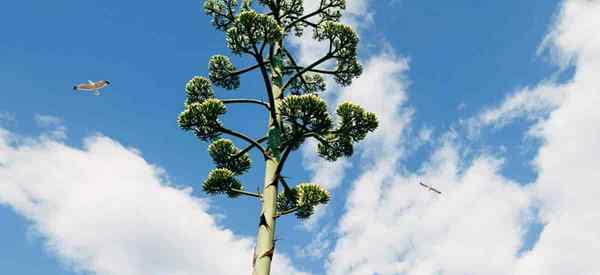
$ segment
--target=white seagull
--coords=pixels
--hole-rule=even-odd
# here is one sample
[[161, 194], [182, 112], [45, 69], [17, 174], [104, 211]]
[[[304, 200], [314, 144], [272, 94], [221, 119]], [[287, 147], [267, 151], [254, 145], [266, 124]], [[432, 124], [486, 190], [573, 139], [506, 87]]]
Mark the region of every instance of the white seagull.
[[88, 79], [88, 83], [84, 83], [73, 86], [73, 90], [78, 91], [90, 91], [94, 93], [96, 95], [100, 95], [100, 94], [99, 90], [104, 88], [111, 84], [108, 80], [101, 80], [94, 82]]

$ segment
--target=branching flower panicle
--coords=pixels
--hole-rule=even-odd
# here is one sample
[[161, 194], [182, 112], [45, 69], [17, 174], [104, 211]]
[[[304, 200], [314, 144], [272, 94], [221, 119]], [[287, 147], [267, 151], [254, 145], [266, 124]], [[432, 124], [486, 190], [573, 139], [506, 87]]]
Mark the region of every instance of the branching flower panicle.
[[[326, 89], [325, 77], [330, 76], [340, 85], [347, 86], [363, 72], [357, 58], [359, 37], [350, 26], [340, 23], [342, 12], [346, 7], [346, 0], [320, 0], [315, 10], [304, 10], [304, 0], [205, 0], [203, 9], [212, 19], [212, 24], [219, 30], [224, 32], [227, 46], [234, 54], [251, 58], [254, 64], [238, 69], [226, 55], [213, 55], [208, 61], [208, 77], [195, 76], [185, 85], [186, 97], [184, 107], [176, 122], [183, 130], [191, 132], [204, 142], [210, 142], [208, 152], [215, 166], [202, 183], [202, 188], [208, 195], [226, 195], [232, 198], [244, 195], [259, 199], [262, 206], [258, 221], [258, 232], [253, 263], [254, 275], [268, 275], [274, 248], [276, 218], [294, 213], [298, 219], [306, 219], [313, 215], [316, 207], [327, 203], [331, 197], [330, 193], [320, 185], [311, 183], [302, 183], [289, 187], [283, 174], [288, 156], [308, 139], [317, 139], [319, 156], [331, 161], [352, 155], [356, 144], [377, 128], [378, 123], [375, 115], [352, 103], [344, 103], [338, 106], [336, 124], [329, 113], [327, 103], [318, 95]], [[220, 119], [227, 111], [227, 107], [248, 104], [267, 112], [269, 122], [265, 126], [265, 137], [255, 138], [224, 126]], [[306, 28], [313, 31], [313, 38], [329, 46], [323, 56], [306, 65], [298, 63], [285, 42], [292, 35], [301, 36]], [[259, 70], [266, 94], [261, 98], [238, 98], [216, 99], [213, 85], [228, 90], [239, 89], [241, 75], [254, 70]], [[265, 175], [263, 189], [254, 193], [246, 191], [238, 178], [251, 168], [250, 150], [259, 150], [265, 162]], [[224, 136], [233, 137], [238, 142], [246, 143], [245, 149], [241, 149]], [[243, 118], [247, 121], [256, 121], [251, 118]], [[278, 187], [283, 187], [283, 192], [278, 192]]]

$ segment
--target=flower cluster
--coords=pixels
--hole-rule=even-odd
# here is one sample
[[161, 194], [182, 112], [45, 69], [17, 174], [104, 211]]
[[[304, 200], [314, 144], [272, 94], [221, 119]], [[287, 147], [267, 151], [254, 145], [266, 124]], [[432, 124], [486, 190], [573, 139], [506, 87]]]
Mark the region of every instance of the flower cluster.
[[360, 106], [347, 102], [338, 106], [337, 110], [337, 114], [340, 119], [336, 130], [330, 132], [325, 138], [325, 142], [321, 142], [318, 146], [318, 151], [319, 155], [328, 160], [333, 161], [337, 160], [339, 157], [352, 155], [353, 151], [353, 144], [365, 138], [367, 133], [375, 130], [378, 125], [378, 121], [375, 115], [369, 112], [365, 112]]
[[240, 14], [226, 31], [226, 37], [227, 45], [235, 54], [248, 53], [257, 54], [257, 44], [262, 43], [271, 43], [280, 40], [283, 36], [283, 29], [272, 16], [258, 13], [255, 11], [249, 10], [251, 11], [242, 11]]
[[228, 196], [233, 198], [239, 196], [239, 193], [234, 190], [242, 190], [243, 188], [241, 184], [234, 176], [233, 172], [225, 168], [217, 168], [210, 172], [207, 179], [203, 183], [202, 187], [204, 191], [208, 194], [212, 195], [221, 194], [227, 194]]
[[279, 193], [277, 197], [277, 212], [282, 213], [294, 210], [297, 217], [301, 219], [309, 218], [314, 212], [315, 207], [320, 204], [325, 204], [330, 200], [331, 196], [329, 192], [318, 184], [306, 183], [301, 183], [295, 187], [286, 192], [286, 191]]
[[208, 148], [209, 154], [212, 158], [217, 168], [223, 168], [227, 169], [231, 171], [236, 175], [240, 175], [250, 169], [251, 163], [249, 155], [247, 153], [241, 154], [241, 151], [235, 146], [233, 142], [227, 139], [218, 139], [213, 142]]
[[209, 60], [209, 77], [212, 82], [216, 85], [229, 90], [235, 89], [239, 88], [240, 84], [240, 79], [238, 74], [235, 74], [236, 68], [232, 63], [228, 57], [223, 55], [213, 55]]
[[329, 40], [331, 47], [330, 54], [336, 61], [336, 67], [333, 72], [336, 82], [344, 86], [350, 85], [353, 78], [359, 76], [362, 72], [362, 67], [357, 60], [357, 47], [359, 40], [358, 36], [354, 30], [348, 25], [333, 21], [324, 21], [315, 33], [315, 38], [320, 41]]
[[211, 140], [217, 138], [220, 133], [219, 131], [222, 127], [221, 123], [217, 117], [226, 113], [225, 105], [219, 100], [214, 98], [210, 98], [201, 102], [194, 102], [186, 106], [184, 111], [178, 116], [178, 125], [183, 129], [187, 131], [193, 131], [198, 138], [204, 141]]

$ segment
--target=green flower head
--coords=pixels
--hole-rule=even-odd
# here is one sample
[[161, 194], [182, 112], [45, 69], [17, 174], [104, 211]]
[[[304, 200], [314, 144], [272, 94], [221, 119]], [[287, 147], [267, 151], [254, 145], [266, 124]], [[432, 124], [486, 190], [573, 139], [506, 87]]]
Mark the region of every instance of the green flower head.
[[183, 112], [178, 116], [178, 125], [183, 129], [187, 131], [193, 131], [197, 137], [204, 141], [218, 137], [219, 133], [219, 129], [221, 129], [221, 124], [218, 118], [221, 115], [225, 114], [226, 110], [225, 105], [218, 99], [210, 98], [201, 103], [197, 102], [189, 104]]
[[206, 100], [214, 97], [214, 93], [212, 89], [212, 85], [210, 81], [204, 77], [194, 76], [191, 80], [187, 82], [185, 89], [186, 89], [186, 100], [185, 104], [186, 106], [193, 103], [201, 103]]
[[231, 190], [233, 189], [240, 190], [244, 189], [238, 180], [234, 178], [234, 173], [226, 168], [217, 168], [210, 172], [207, 178], [203, 183], [202, 187], [205, 192], [210, 195], [226, 194], [230, 197], [237, 197], [239, 194]]
[[245, 53], [252, 53], [255, 48], [260, 47], [259, 43], [270, 43], [282, 39], [283, 35], [283, 29], [272, 16], [258, 13], [254, 11], [243, 11], [235, 20], [231, 27], [226, 30], [226, 39], [228, 47], [236, 54]]
[[219, 86], [229, 90], [235, 89], [239, 88], [240, 84], [240, 80], [239, 75], [235, 74], [236, 68], [231, 62], [227, 56], [221, 55], [215, 55], [210, 58], [209, 63], [209, 77], [212, 82]]
[[227, 139], [217, 139], [211, 144], [208, 149], [210, 155], [218, 168], [225, 168], [233, 172], [234, 174], [239, 175], [245, 172], [250, 168], [251, 164], [250, 158], [248, 153], [240, 154], [241, 151], [235, 146], [233, 142]]

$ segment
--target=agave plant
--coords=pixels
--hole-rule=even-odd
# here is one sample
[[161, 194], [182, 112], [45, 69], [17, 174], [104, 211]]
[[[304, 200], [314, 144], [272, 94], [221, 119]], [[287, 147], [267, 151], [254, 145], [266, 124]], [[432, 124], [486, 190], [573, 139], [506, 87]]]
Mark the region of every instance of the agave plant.
[[[195, 134], [200, 140], [211, 143], [207, 149], [216, 166], [201, 186], [208, 195], [226, 195], [233, 199], [243, 195], [258, 198], [262, 205], [261, 211], [258, 215], [259, 225], [253, 264], [253, 275], [268, 275], [275, 246], [274, 238], [276, 220], [284, 215], [295, 214], [298, 219], [309, 219], [317, 205], [326, 204], [330, 199], [330, 193], [317, 183], [299, 183], [291, 187], [281, 175], [288, 156], [310, 138], [318, 141], [318, 154], [325, 159], [332, 161], [352, 155], [355, 144], [377, 128], [378, 123], [375, 115], [352, 103], [338, 105], [335, 118], [329, 114], [327, 104], [318, 94], [326, 89], [325, 78], [330, 76], [341, 86], [351, 85], [353, 79], [361, 74], [362, 68], [357, 59], [358, 36], [351, 27], [339, 22], [345, 4], [345, 0], [321, 0], [317, 10], [305, 11], [302, 0], [259, 0], [255, 3], [251, 0], [205, 0], [203, 9], [211, 17], [213, 26], [225, 33], [226, 44], [233, 54], [250, 58], [254, 65], [239, 70], [226, 55], [214, 55], [209, 60], [207, 77], [195, 76], [187, 83], [184, 110], [178, 117], [178, 123], [181, 128]], [[269, 120], [264, 127], [266, 134], [259, 138], [253, 138], [225, 126], [220, 119], [234, 104], [254, 104], [269, 114]], [[329, 45], [328, 50], [318, 59], [307, 65], [299, 64], [291, 51], [286, 48], [286, 37], [301, 36], [305, 30], [312, 31], [314, 39]], [[240, 89], [240, 75], [257, 69], [264, 83], [267, 102], [252, 98], [236, 99], [217, 99], [213, 87], [229, 90]], [[251, 168], [250, 150], [259, 150], [265, 160], [264, 185], [261, 192], [255, 193], [245, 191], [243, 183], [237, 178]], [[247, 143], [246, 147], [241, 149], [224, 136], [235, 137]]]

